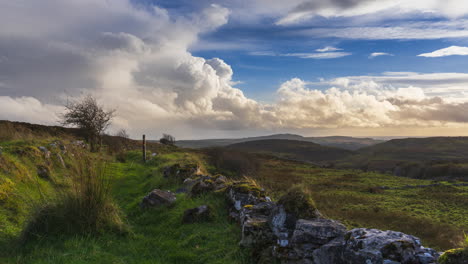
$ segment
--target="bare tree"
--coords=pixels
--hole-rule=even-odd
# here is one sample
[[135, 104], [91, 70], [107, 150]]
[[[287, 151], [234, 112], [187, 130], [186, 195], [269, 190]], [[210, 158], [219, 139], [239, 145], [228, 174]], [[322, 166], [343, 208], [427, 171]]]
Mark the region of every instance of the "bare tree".
[[174, 145], [176, 140], [174, 139], [176, 138], [168, 134], [163, 134], [163, 136], [160, 140], [160, 143], [167, 145]]
[[86, 138], [90, 144], [91, 148], [91, 151], [97, 151], [99, 150], [101, 134], [107, 129], [113, 116], [114, 116], [115, 110], [106, 111], [101, 105], [99, 105], [96, 99], [90, 95], [88, 95], [81, 100], [67, 103], [65, 112], [62, 117], [62, 124], [66, 126], [75, 126], [82, 129], [86, 134]]

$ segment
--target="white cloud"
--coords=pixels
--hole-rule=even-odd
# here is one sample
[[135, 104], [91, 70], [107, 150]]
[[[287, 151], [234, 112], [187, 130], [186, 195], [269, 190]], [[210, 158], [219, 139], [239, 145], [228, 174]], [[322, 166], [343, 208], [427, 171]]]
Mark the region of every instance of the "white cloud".
[[441, 49], [428, 53], [419, 54], [418, 56], [423, 57], [441, 57], [457, 55], [467, 56], [468, 54], [468, 47], [452, 46], [447, 48]]
[[285, 4], [285, 9], [289, 10], [276, 21], [277, 25], [287, 26], [293, 24], [297, 24], [308, 20], [314, 17], [319, 16], [330, 18], [335, 17], [353, 17], [379, 13], [380, 18], [398, 15], [405, 15], [430, 13], [439, 16], [443, 16], [449, 18], [455, 18], [464, 16], [468, 14], [468, 3], [457, 0], [449, 0], [445, 1], [439, 0], [414, 0], [410, 1], [398, 0], [382, 0], [378, 1], [364, 0], [329, 0], [317, 1], [303, 0], [291, 8], [291, 4]]
[[330, 59], [339, 58], [352, 55], [352, 53], [346, 52], [322, 52], [318, 53], [291, 53], [280, 55], [283, 56], [287, 56], [298, 57], [304, 59]]
[[[331, 49], [331, 47], [327, 47], [323, 49], [318, 49], [319, 52], [313, 53], [279, 53], [275, 53], [271, 51], [259, 51], [249, 52], [250, 55], [257, 56], [278, 56], [291, 57], [295, 57], [303, 59], [332, 59], [339, 58], [352, 55], [352, 53], [346, 52], [338, 52], [332, 50], [334, 49], [336, 50], [340, 50], [342, 49], [337, 49], [335, 48]], [[330, 53], [326, 51], [330, 49]]]
[[369, 58], [373, 58], [381, 56], [394, 56], [394, 55], [389, 53], [383, 52], [373, 52], [375, 53], [371, 53], [369, 56]]
[[331, 46], [327, 46], [325, 47], [320, 49], [316, 49], [317, 52], [330, 52], [342, 50], [342, 49]]
[[331, 28], [316, 28], [301, 30], [297, 31], [297, 34], [308, 36], [314, 38], [332, 38], [355, 39], [377, 40], [392, 39], [432, 39], [455, 38], [464, 38], [468, 37], [468, 20], [458, 20], [457, 24], [450, 21], [436, 23], [428, 22], [408, 23], [410, 22], [395, 23], [391, 26], [343, 26]]
[[[449, 94], [434, 95], [429, 85], [418, 87], [410, 84], [423, 84], [425, 80], [432, 80], [434, 87], [438, 87], [438, 81], [451, 80], [455, 82], [454, 78], [466, 84], [468, 75], [448, 74], [400, 74], [394, 75], [344, 77], [331, 80], [325, 80], [318, 83], [311, 83], [295, 78], [282, 84], [278, 91], [279, 99], [275, 107], [276, 116], [281, 120], [283, 126], [299, 128], [339, 128], [362, 127], [370, 128], [391, 127], [426, 127], [449, 126], [468, 122], [468, 117], [461, 115], [468, 107], [468, 98], [466, 93], [462, 100], [453, 101], [443, 96]], [[325, 90], [314, 89], [315, 85], [323, 86], [325, 84], [334, 86]]]

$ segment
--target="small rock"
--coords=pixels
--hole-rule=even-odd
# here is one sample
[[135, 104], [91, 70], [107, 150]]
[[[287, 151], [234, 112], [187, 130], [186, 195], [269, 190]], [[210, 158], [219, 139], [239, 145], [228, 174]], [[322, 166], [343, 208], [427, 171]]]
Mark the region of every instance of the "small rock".
[[44, 154], [46, 159], [49, 159], [50, 157], [51, 152], [45, 147], [43, 146], [39, 146], [38, 149], [41, 150]]
[[187, 209], [184, 213], [182, 221], [184, 223], [192, 223], [199, 222], [208, 221], [212, 219], [212, 211], [210, 207], [206, 205], [202, 205], [200, 206], [195, 208]]
[[58, 152], [57, 154], [57, 158], [64, 169], [65, 167], [66, 169], [66, 165], [62, 157]]
[[140, 204], [142, 208], [152, 207], [156, 207], [162, 205], [169, 205], [173, 204], [176, 200], [176, 196], [171, 192], [169, 191], [165, 191], [158, 189], [154, 189], [154, 190], [150, 192], [147, 196], [145, 196]]
[[50, 171], [48, 167], [43, 165], [37, 165], [37, 173], [40, 178], [46, 179], [50, 179]]

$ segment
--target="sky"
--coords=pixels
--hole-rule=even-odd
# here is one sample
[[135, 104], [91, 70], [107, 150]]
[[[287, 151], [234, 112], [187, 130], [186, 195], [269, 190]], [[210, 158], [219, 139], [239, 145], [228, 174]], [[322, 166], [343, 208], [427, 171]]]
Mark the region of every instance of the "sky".
[[178, 139], [191, 139], [253, 136], [277, 133], [296, 133], [308, 136], [343, 135], [364, 137], [381, 136], [468, 136], [468, 2], [463, 0], [216, 0], [41, 0], [0, 1], [0, 119], [20, 121], [51, 125], [58, 124], [66, 103], [91, 94], [107, 109], [117, 109], [109, 134], [124, 128], [135, 139], [144, 133], [150, 138], [159, 138], [162, 133], [170, 133]]

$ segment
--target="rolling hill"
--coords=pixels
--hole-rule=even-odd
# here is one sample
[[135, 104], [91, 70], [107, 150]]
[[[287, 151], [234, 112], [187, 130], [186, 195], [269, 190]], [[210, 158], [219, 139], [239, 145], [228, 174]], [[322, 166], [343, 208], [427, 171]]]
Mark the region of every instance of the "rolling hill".
[[355, 150], [384, 142], [383, 140], [378, 140], [370, 138], [360, 138], [340, 136], [316, 137], [305, 137], [293, 134], [275, 134], [273, 135], [232, 139], [227, 138], [225, 139], [214, 139], [192, 140], [180, 140], [176, 142], [176, 145], [180, 147], [191, 148], [220, 147], [245, 142], [263, 140], [292, 140], [310, 142], [326, 146], [341, 148], [351, 150]]
[[227, 146], [228, 149], [248, 152], [270, 154], [279, 157], [294, 160], [310, 162], [326, 162], [336, 160], [343, 159], [353, 154], [353, 151], [348, 150], [325, 146], [320, 145], [315, 143], [295, 140], [279, 139], [267, 139], [265, 140], [260, 140], [238, 143]]
[[357, 168], [365, 170], [385, 172], [400, 176], [406, 176], [416, 178], [429, 178], [433, 179], [441, 177], [464, 179], [468, 179], [468, 137], [431, 137], [427, 138], [417, 138], [395, 139], [379, 144], [358, 150], [355, 155], [349, 156], [335, 164], [340, 168]]

